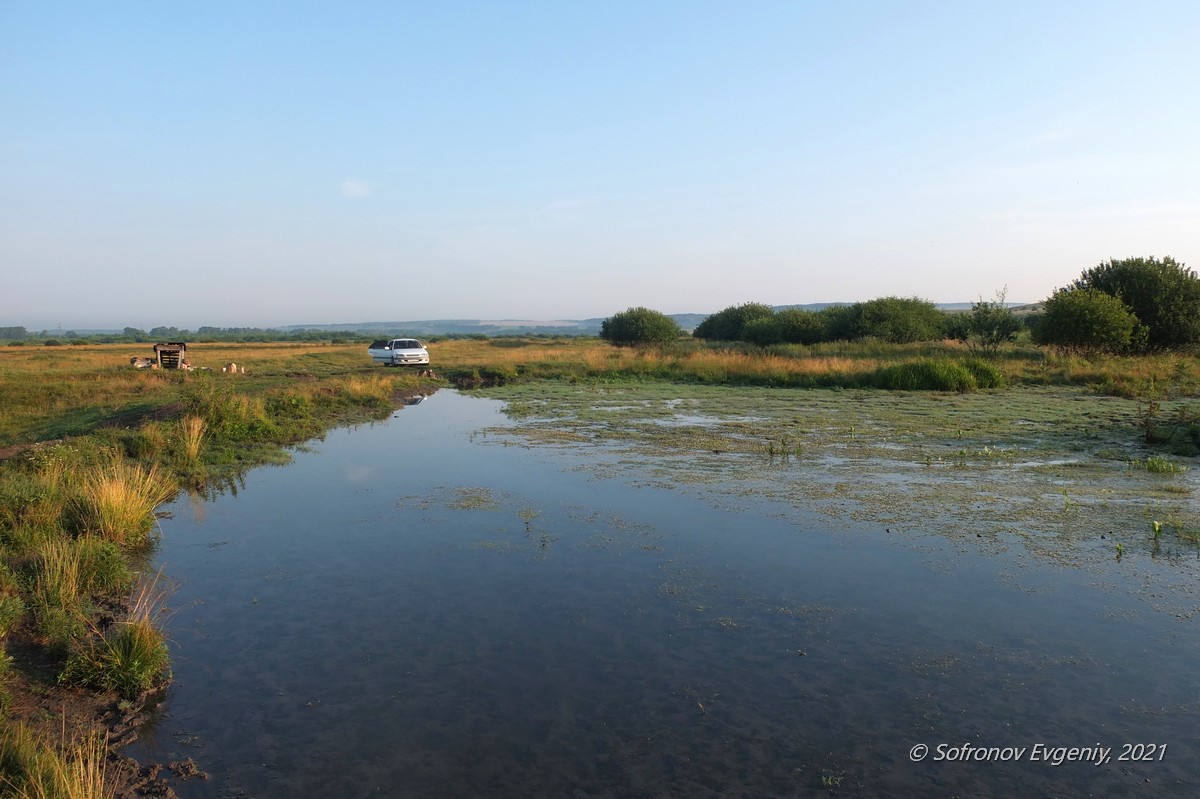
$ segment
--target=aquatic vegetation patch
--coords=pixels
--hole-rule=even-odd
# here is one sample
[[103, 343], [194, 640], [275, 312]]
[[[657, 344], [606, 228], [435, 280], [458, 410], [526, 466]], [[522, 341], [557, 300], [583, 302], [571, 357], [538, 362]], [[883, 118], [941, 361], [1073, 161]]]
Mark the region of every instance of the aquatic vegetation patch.
[[447, 507], [456, 510], [498, 510], [501, 506], [490, 488], [482, 487], [460, 487], [453, 490], [453, 498], [448, 501]]
[[1134, 459], [1129, 462], [1131, 468], [1142, 469], [1148, 472], [1157, 474], [1176, 475], [1188, 471], [1188, 467], [1161, 455], [1152, 455], [1140, 460]]
[[[803, 512], [892, 530], [931, 533], [954, 539], [1008, 537], [1041, 556], [1079, 563], [1102, 535], [1132, 551], [1158, 556], [1142, 533], [1147, 513], [1174, 519], [1194, 511], [1189, 473], [1152, 454], [1119, 457], [1139, 450], [1136, 402], [1071, 388], [1017, 387], [998, 393], [902, 394], [873, 391], [793, 390], [652, 384], [614, 388], [529, 384], [495, 389], [495, 396], [528, 404], [529, 411], [513, 427], [489, 429], [496, 441], [517, 440], [532, 445], [595, 447], [617, 458], [590, 462], [589, 471], [620, 479], [622, 459], [634, 461], [656, 486], [699, 489], [717, 507], [766, 500]], [[683, 412], [700, 423], [661, 424], [661, 420]], [[1162, 491], [1161, 474], [1172, 474], [1182, 490]], [[1174, 552], [1189, 543], [1185, 535], [1173, 537]], [[1156, 466], [1128, 468], [1131, 460]]]

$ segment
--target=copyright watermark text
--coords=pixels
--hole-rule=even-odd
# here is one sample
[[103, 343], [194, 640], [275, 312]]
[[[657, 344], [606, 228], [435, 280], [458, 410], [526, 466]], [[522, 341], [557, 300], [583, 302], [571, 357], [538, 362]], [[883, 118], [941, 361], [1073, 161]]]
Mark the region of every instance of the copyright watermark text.
[[1069, 763], [1088, 763], [1099, 766], [1114, 761], [1159, 761], [1166, 758], [1167, 744], [1123, 744], [1118, 747], [1107, 747], [1097, 743], [1091, 746], [1057, 746], [1041, 743], [1024, 746], [1010, 746], [998, 747], [980, 746], [968, 742], [959, 744], [937, 744], [932, 747], [923, 743], [913, 746], [909, 752], [910, 759], [916, 763], [928, 759], [937, 762], [1037, 762], [1056, 767]]

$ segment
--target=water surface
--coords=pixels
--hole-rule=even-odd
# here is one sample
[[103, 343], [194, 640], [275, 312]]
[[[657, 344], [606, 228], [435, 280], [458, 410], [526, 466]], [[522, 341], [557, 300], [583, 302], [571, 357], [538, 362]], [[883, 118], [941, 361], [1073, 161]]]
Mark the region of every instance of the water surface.
[[[237, 493], [201, 503], [181, 498], [164, 524], [160, 560], [180, 584], [170, 625], [176, 678], [160, 716], [131, 753], [160, 760], [194, 757], [213, 778], [179, 785], [181, 796], [613, 797], [798, 796], [1193, 796], [1197, 794], [1195, 730], [1197, 639], [1192, 621], [1156, 611], [1111, 576], [1030, 559], [1019, 550], [980, 553], [937, 537], [860, 527], [742, 492], [730, 502], [719, 480], [682, 488], [651, 477], [653, 465], [595, 447], [553, 449], [519, 446], [485, 429], [510, 425], [496, 401], [441, 392], [383, 423], [331, 432], [285, 467], [254, 470]], [[1113, 747], [1107, 764], [935, 761], [937, 746]], [[1163, 760], [1118, 762], [1122, 743], [1168, 744]], [[935, 750], [919, 763], [909, 757], [918, 743]]]

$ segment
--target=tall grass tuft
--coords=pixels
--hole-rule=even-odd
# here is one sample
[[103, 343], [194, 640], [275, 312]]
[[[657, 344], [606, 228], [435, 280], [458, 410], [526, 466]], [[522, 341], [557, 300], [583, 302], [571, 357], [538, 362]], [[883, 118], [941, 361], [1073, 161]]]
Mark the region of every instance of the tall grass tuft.
[[962, 361], [962, 365], [975, 379], [977, 387], [981, 389], [996, 389], [1004, 387], [1007, 381], [1003, 372], [991, 363], [979, 358], [968, 358]]
[[155, 508], [170, 498], [176, 488], [172, 480], [154, 464], [147, 468], [115, 457], [108, 462], [86, 469], [74, 505], [77, 527], [82, 532], [95, 534], [123, 545], [138, 546], [145, 544], [153, 527]]
[[0, 639], [5, 638], [23, 617], [26, 609], [24, 602], [18, 594], [2, 593], [0, 597]]
[[[17, 576], [12, 570], [7, 563], [0, 563], [0, 643], [6, 637], [25, 615], [26, 605], [21, 595], [21, 585]], [[5, 665], [8, 656], [0, 648], [0, 666]], [[2, 682], [3, 669], [0, 667], [0, 682]]]
[[110, 799], [115, 796], [115, 780], [110, 779], [107, 762], [107, 741], [99, 736], [88, 736], [79, 741], [55, 746], [36, 737], [30, 728], [21, 723], [12, 723], [0, 736], [0, 785], [4, 795], [27, 799]]
[[35, 551], [29, 567], [30, 571], [29, 582], [33, 599], [37, 604], [61, 608], [74, 608], [79, 606], [81, 594], [80, 558], [73, 541], [69, 538], [65, 537], [42, 542]]
[[28, 553], [42, 541], [63, 536], [63, 513], [71, 495], [69, 467], [61, 446], [39, 451], [30, 461], [27, 468], [7, 468], [0, 471], [0, 543], [17, 555]]
[[[87, 536], [77, 539], [63, 537], [40, 542], [25, 566], [25, 581], [34, 614], [44, 636], [58, 646], [65, 646], [84, 632], [85, 602], [95, 594], [127, 591], [132, 581], [128, 565], [116, 544], [108, 540]], [[0, 604], [8, 605], [7, 588], [0, 586]]]
[[199, 458], [203, 443], [207, 425], [204, 419], [198, 416], [190, 415], [180, 419], [180, 439], [182, 444], [185, 461], [189, 464], [194, 464]]
[[86, 634], [80, 558], [73, 541], [65, 537], [40, 542], [29, 562], [26, 580], [29, 587], [30, 605], [37, 632], [52, 650], [61, 653], [65, 652], [81, 637]]
[[906, 391], [921, 390], [966, 392], [975, 390], [978, 386], [978, 382], [972, 371], [959, 362], [942, 359], [924, 359], [917, 361], [898, 364], [881, 368], [874, 375], [872, 383], [881, 388]]
[[143, 581], [134, 589], [130, 599], [130, 612], [125, 620], [114, 624], [107, 630], [79, 649], [68, 660], [61, 678], [66, 682], [113, 691], [128, 699], [134, 699], [161, 684], [168, 674], [169, 654], [165, 636], [156, 623], [167, 593], [160, 585], [159, 576]]
[[128, 563], [120, 548], [115, 542], [94, 536], [82, 536], [72, 542], [77, 555], [79, 580], [81, 590], [88, 594], [120, 594], [129, 590], [133, 582], [133, 576]]

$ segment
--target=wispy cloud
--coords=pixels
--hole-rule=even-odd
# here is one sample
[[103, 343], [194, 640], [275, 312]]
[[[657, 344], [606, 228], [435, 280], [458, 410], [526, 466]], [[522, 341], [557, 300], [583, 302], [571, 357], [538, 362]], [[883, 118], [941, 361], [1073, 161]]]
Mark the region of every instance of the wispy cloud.
[[365, 197], [371, 194], [371, 189], [369, 185], [362, 180], [354, 179], [344, 179], [341, 184], [341, 192], [343, 197], [354, 198]]

